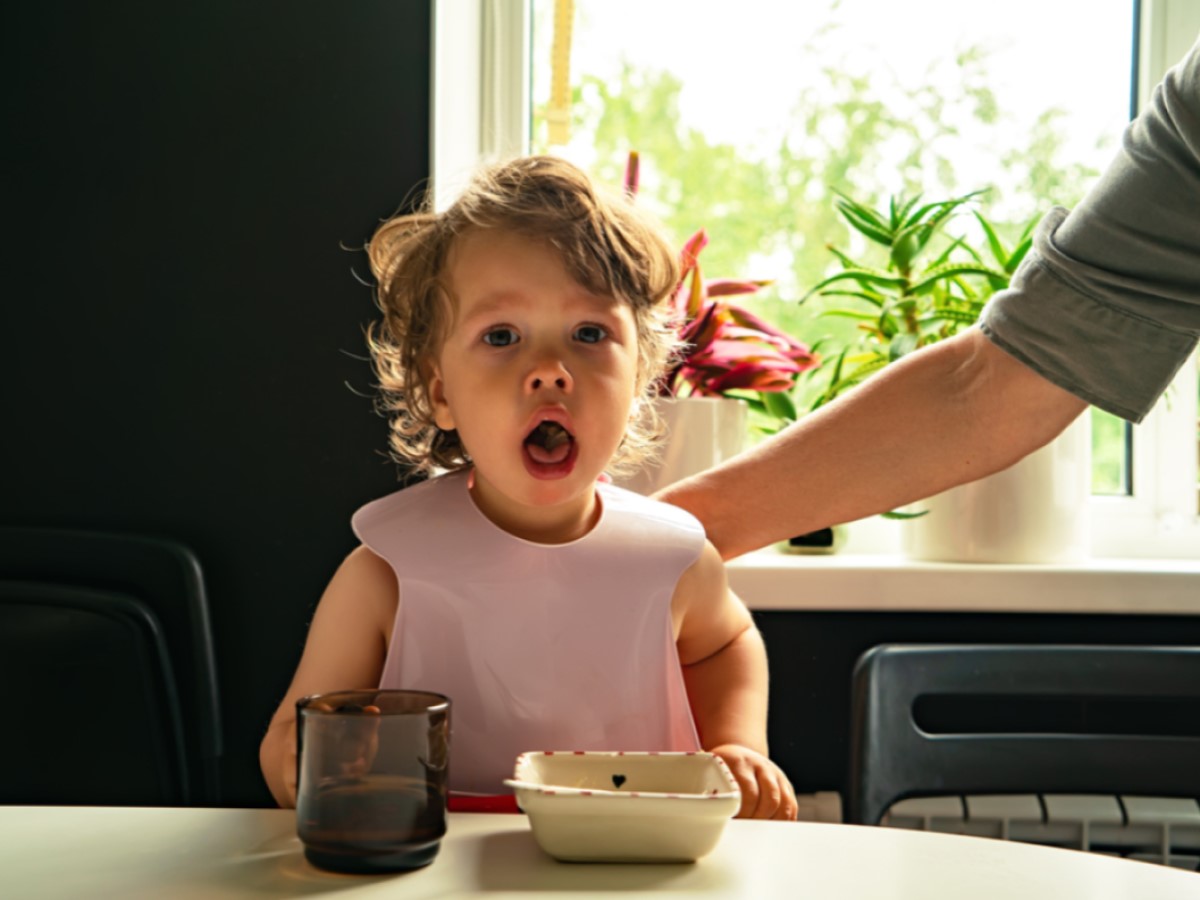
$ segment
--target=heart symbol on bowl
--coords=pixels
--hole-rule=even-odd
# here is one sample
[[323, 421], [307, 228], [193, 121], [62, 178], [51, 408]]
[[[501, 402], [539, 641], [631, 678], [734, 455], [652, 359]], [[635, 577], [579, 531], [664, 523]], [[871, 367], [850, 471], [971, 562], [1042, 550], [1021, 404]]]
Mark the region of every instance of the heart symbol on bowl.
[[612, 782], [616, 788], [620, 788], [624, 784], [626, 780], [626, 776], [622, 774], [614, 774], [612, 777]]

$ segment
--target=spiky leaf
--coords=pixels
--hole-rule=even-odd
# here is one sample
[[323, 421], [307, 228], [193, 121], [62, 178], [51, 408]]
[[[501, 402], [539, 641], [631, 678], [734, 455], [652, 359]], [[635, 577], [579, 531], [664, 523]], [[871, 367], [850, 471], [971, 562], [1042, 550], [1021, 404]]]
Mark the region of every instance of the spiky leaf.
[[908, 283], [906, 278], [878, 269], [857, 268], [841, 271], [824, 279], [811, 289], [799, 301], [803, 302], [829, 285], [848, 280], [853, 280], [865, 286], [870, 285], [879, 285], [891, 287], [904, 287]]
[[909, 286], [909, 292], [914, 295], [920, 295], [930, 290], [940, 282], [958, 275], [970, 274], [988, 277], [994, 276], [1004, 278], [1004, 274], [988, 267], [973, 263], [960, 263], [954, 262], [932, 267], [922, 272], [919, 278]]
[[1013, 251], [1005, 267], [1005, 271], [1010, 275], [1014, 273], [1032, 247], [1032, 237], [1025, 237], [1017, 246]]
[[760, 394], [766, 413], [776, 418], [790, 422], [795, 421], [798, 417], [798, 413], [790, 393], [786, 392], [769, 392]]
[[892, 234], [883, 221], [872, 211], [851, 201], [843, 199], [835, 203], [836, 208], [853, 228], [872, 240], [886, 247], [890, 247], [892, 242]]
[[993, 256], [998, 264], [1002, 267], [1006, 267], [1009, 256], [1009, 252], [997, 234], [994, 228], [978, 210], [971, 211], [983, 229]]
[[888, 512], [880, 513], [881, 517], [896, 520], [909, 520], [922, 517], [928, 514], [929, 510], [922, 510], [914, 512], [903, 512], [894, 510]]
[[885, 296], [873, 291], [850, 291], [831, 290], [822, 292], [822, 296], [830, 297], [841, 296], [850, 297], [863, 300], [877, 306], [882, 306], [886, 299]]
[[839, 308], [823, 311], [820, 317], [839, 318], [847, 318], [859, 321], [875, 321], [878, 314], [867, 312]]

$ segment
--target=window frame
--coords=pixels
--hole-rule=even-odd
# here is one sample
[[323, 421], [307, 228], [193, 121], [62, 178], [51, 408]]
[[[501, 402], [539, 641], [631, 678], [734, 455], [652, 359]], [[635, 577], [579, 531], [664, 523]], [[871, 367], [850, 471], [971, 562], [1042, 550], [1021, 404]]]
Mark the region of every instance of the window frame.
[[445, 209], [480, 162], [505, 159], [528, 153], [531, 116], [531, 0], [433, 0], [431, 72], [430, 182], [436, 209]]
[[[530, 151], [532, 0], [435, 0], [432, 20], [431, 185], [436, 209], [445, 208], [479, 163], [510, 158]], [[1200, 525], [1196, 439], [1198, 362], [1195, 353], [1180, 371], [1166, 399], [1160, 401], [1144, 422], [1132, 429], [1132, 493], [1128, 496], [1093, 496], [1091, 503], [1093, 556], [1109, 558], [1200, 558]], [[1168, 67], [1186, 53], [1200, 31], [1200, 5], [1188, 0], [1134, 0], [1138, 17], [1137, 108], [1143, 107]], [[876, 519], [865, 529], [861, 550], [884, 553], [899, 548], [899, 523]]]

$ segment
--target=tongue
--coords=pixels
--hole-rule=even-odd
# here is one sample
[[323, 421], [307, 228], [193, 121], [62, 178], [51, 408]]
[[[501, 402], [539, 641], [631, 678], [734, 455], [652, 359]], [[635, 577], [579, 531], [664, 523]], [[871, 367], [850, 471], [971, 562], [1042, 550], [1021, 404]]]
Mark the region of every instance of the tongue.
[[530, 456], [535, 462], [542, 464], [556, 464], [565, 461], [570, 452], [572, 442], [569, 434], [562, 426], [552, 422], [543, 422], [533, 432], [527, 440], [525, 445]]
[[525, 445], [529, 456], [536, 462], [542, 464], [556, 464], [565, 461], [570, 452], [570, 442], [568, 441], [551, 448], [547, 449], [536, 443], [529, 443]]

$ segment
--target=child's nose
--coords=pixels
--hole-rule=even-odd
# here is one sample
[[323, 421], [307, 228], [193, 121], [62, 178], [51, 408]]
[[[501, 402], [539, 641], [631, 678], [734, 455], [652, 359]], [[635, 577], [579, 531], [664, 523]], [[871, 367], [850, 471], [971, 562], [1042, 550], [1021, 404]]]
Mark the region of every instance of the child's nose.
[[538, 360], [526, 379], [527, 389], [532, 392], [553, 388], [563, 391], [570, 391], [573, 386], [573, 380], [570, 373], [559, 358], [550, 354], [545, 354]]

